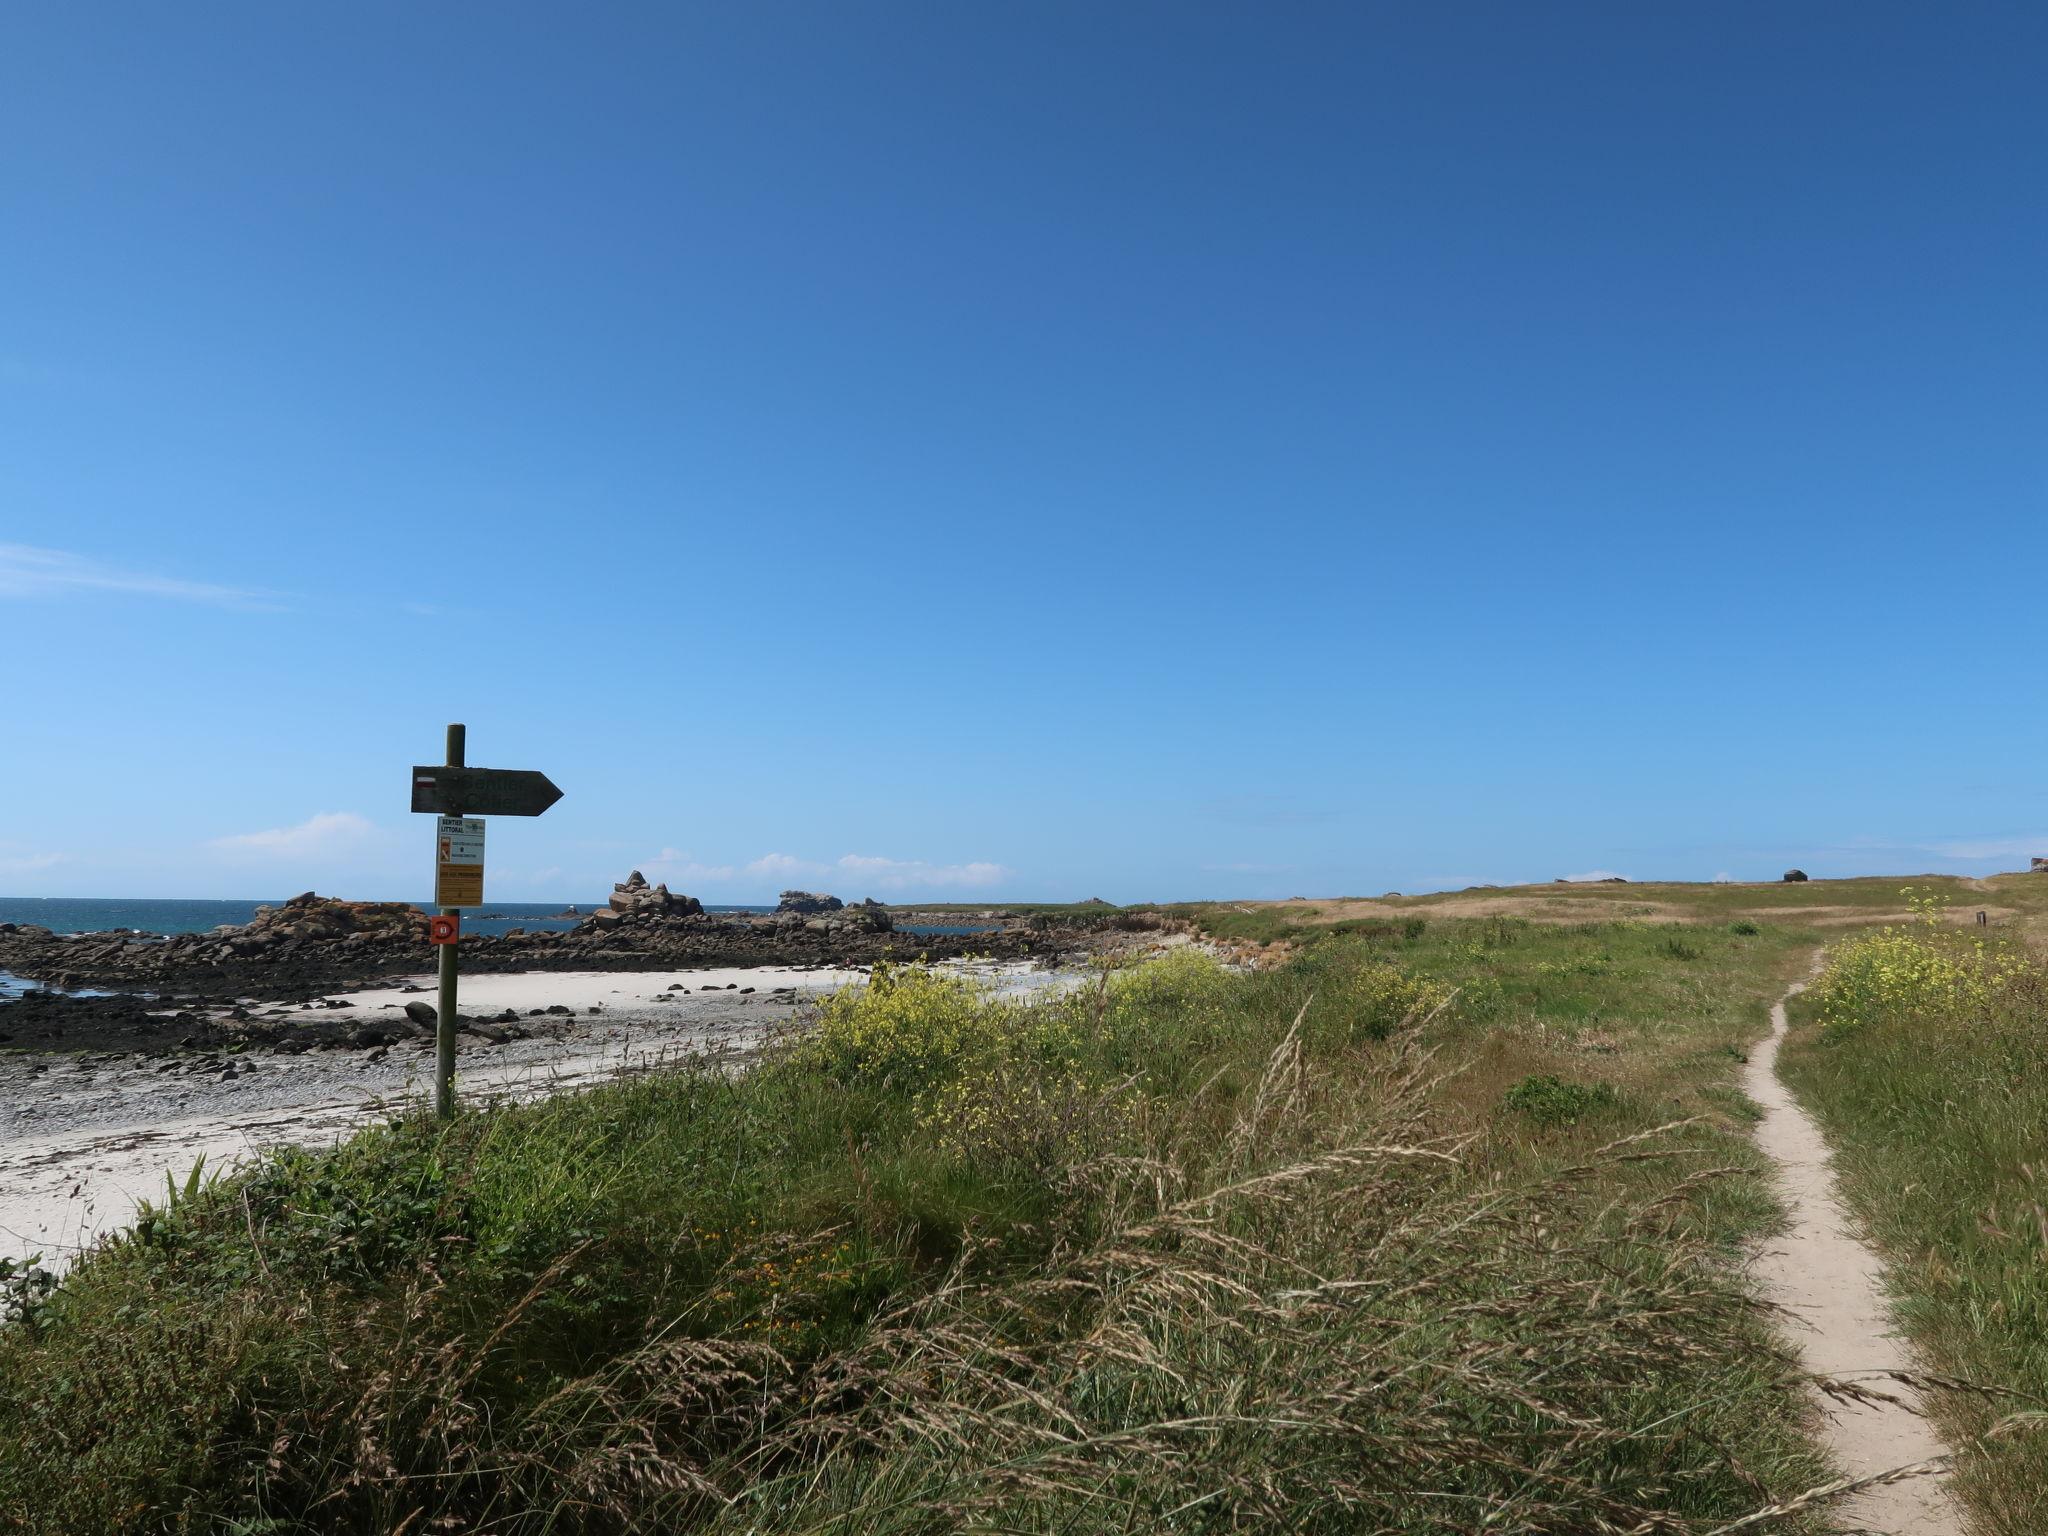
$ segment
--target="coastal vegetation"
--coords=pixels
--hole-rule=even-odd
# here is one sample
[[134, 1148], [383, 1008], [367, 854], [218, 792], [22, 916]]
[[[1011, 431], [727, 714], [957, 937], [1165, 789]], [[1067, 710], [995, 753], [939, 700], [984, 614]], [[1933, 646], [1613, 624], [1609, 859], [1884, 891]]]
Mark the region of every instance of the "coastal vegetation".
[[1838, 944], [1814, 987], [1794, 1005], [1794, 1043], [1784, 1056], [1784, 1073], [1829, 1133], [1845, 1195], [1887, 1256], [1899, 1317], [1931, 1370], [1968, 1381], [1980, 1391], [1942, 1393], [1937, 1402], [1957, 1444], [1975, 1443], [1957, 1477], [1957, 1489], [1988, 1532], [2016, 1536], [2038, 1531], [2048, 1499], [2048, 1276], [2048, 977], [2048, 969], [2019, 937], [1952, 923], [1944, 895], [1923, 885], [1909, 895], [1913, 918]]
[[1063, 996], [1018, 1004], [912, 967], [831, 1000], [749, 1072], [673, 1069], [542, 1102], [474, 1109], [446, 1125], [406, 1118], [326, 1150], [282, 1150], [228, 1179], [186, 1179], [0, 1332], [0, 1528], [21, 1531], [1347, 1531], [1712, 1531], [1827, 1480], [1802, 1428], [1798, 1377], [1731, 1260], [1774, 1219], [1732, 1071], [1811, 939], [1795, 930], [1663, 925], [1437, 918], [1314, 936], [1271, 967], [1237, 972], [1194, 952], [1100, 972]]

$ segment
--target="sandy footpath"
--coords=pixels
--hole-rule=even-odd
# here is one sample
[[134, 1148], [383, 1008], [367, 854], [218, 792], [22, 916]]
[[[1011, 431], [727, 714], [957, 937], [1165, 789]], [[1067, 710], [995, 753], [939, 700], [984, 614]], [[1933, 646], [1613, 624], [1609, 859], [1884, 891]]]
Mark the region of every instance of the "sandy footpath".
[[[1909, 1348], [1894, 1332], [1883, 1292], [1882, 1262], [1855, 1232], [1837, 1191], [1825, 1140], [1777, 1074], [1777, 1058], [1788, 1027], [1784, 1000], [1772, 1007], [1772, 1034], [1750, 1055], [1744, 1089], [1765, 1111], [1755, 1135], [1776, 1166], [1776, 1181], [1791, 1224], [1787, 1232], [1767, 1245], [1754, 1266], [1766, 1297], [1796, 1319], [1789, 1333], [1808, 1371], [1898, 1399], [1898, 1403], [1826, 1401], [1825, 1443], [1846, 1476], [1857, 1480], [1947, 1456], [1949, 1449], [1920, 1410], [1918, 1394], [1887, 1374], [1917, 1370]], [[1835, 1510], [1846, 1524], [1893, 1536], [1956, 1536], [1962, 1524], [1941, 1475], [1918, 1475], [1856, 1494]]]
[[[98, 1236], [132, 1221], [137, 1199], [162, 1198], [167, 1174], [181, 1179], [203, 1155], [209, 1168], [229, 1166], [270, 1145], [327, 1143], [366, 1123], [416, 1106], [431, 1089], [433, 1042], [427, 1038], [369, 1050], [199, 1052], [168, 1056], [12, 1052], [0, 1056], [0, 1257], [42, 1255], [45, 1266], [59, 1271]], [[571, 1089], [697, 1054], [746, 1056], [770, 1028], [793, 1017], [801, 1001], [865, 978], [855, 969], [762, 967], [650, 972], [533, 973], [464, 977], [461, 986], [462, 1014], [487, 1019], [509, 1008], [528, 1026], [552, 1032], [495, 1044], [467, 1034], [458, 1038], [457, 1091], [468, 1096], [528, 1096]], [[978, 977], [1002, 992], [1021, 993], [1071, 985], [1076, 977], [1012, 962], [943, 967]], [[379, 1017], [415, 1000], [433, 1001], [430, 976], [405, 986], [325, 994], [351, 1003], [356, 1017]], [[574, 1010], [568, 1016], [528, 1017], [551, 1006]]]

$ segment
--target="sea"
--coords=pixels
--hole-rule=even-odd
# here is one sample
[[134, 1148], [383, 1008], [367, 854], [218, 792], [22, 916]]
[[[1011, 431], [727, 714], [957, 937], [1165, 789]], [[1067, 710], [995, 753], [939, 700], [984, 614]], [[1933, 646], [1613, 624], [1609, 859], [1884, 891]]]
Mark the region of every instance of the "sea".
[[[38, 924], [58, 933], [124, 930], [160, 936], [206, 931], [224, 925], [241, 925], [251, 922], [260, 906], [281, 906], [286, 898], [262, 900], [206, 900], [115, 898], [0, 898], [0, 923]], [[564, 916], [570, 903], [546, 903], [496, 903], [463, 914], [463, 931], [469, 933], [500, 936], [516, 927], [532, 931], [574, 929], [582, 917]], [[775, 910], [770, 906], [706, 905], [709, 912], [763, 912]], [[583, 916], [608, 904], [604, 897], [574, 904]], [[428, 903], [414, 902], [422, 910], [433, 910]]]
[[[37, 924], [58, 933], [122, 931], [162, 936], [211, 930], [223, 926], [250, 923], [260, 906], [282, 906], [284, 898], [264, 900], [204, 900], [122, 898], [0, 898], [0, 923]], [[512, 929], [565, 931], [575, 928], [583, 917], [566, 915], [569, 903], [499, 903], [463, 913], [464, 932], [500, 936]], [[906, 926], [898, 931], [913, 935], [964, 934], [987, 931], [982, 925]], [[705, 905], [708, 913], [760, 913], [775, 910], [769, 905]], [[0, 998], [19, 995], [26, 984], [0, 970]], [[607, 905], [607, 898], [574, 904], [582, 916]], [[424, 911], [430, 904], [415, 902]]]
[[[123, 931], [160, 936], [207, 931], [223, 925], [241, 925], [251, 922], [260, 906], [281, 906], [285, 898], [262, 900], [209, 900], [121, 898], [0, 898], [0, 923], [37, 924], [57, 933]], [[565, 916], [569, 903], [499, 903], [463, 915], [464, 932], [499, 936], [513, 929], [566, 931], [575, 928], [582, 918]], [[32, 985], [0, 969], [0, 1000], [19, 995]], [[766, 906], [707, 906], [712, 912], [766, 912], [774, 909]], [[574, 903], [582, 915], [607, 904], [605, 897], [595, 901]], [[88, 990], [76, 995], [100, 995]], [[425, 911], [428, 904], [414, 902]]]
[[[225, 924], [241, 926], [256, 916], [256, 907], [282, 907], [283, 896], [261, 901], [184, 901], [139, 897], [0, 897], [0, 924], [40, 924], [55, 934], [104, 934], [122, 929], [133, 934], [201, 934]], [[573, 904], [578, 915], [570, 919], [566, 901], [502, 901], [463, 913], [464, 934], [506, 934], [519, 927], [531, 934], [545, 930], [566, 932], [606, 904], [606, 896]], [[900, 934], [986, 934], [988, 924], [921, 924], [899, 928]], [[705, 911], [774, 911], [774, 907], [705, 904]], [[423, 911], [433, 911], [429, 902], [413, 901]]]

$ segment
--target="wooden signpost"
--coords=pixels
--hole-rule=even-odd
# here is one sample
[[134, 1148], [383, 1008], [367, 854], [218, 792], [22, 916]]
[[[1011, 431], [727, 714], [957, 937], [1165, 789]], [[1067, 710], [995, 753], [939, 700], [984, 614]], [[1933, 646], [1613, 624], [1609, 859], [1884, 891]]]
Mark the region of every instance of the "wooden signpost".
[[457, 1011], [457, 941], [460, 907], [483, 905], [485, 815], [539, 816], [561, 798], [563, 792], [540, 772], [466, 767], [466, 726], [452, 723], [447, 728], [446, 763], [412, 768], [412, 812], [437, 815], [435, 905], [442, 909], [433, 938], [439, 949], [439, 990], [435, 1100], [436, 1114], [445, 1117], [453, 1114], [453, 1080]]

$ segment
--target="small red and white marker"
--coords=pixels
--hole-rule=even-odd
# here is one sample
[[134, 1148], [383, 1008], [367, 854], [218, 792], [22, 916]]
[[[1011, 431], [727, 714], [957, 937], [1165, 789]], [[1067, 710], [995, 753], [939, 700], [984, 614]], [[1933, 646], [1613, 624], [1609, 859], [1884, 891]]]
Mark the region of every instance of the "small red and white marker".
[[429, 942], [437, 945], [452, 944], [459, 942], [459, 915], [455, 914], [430, 915], [429, 926]]

